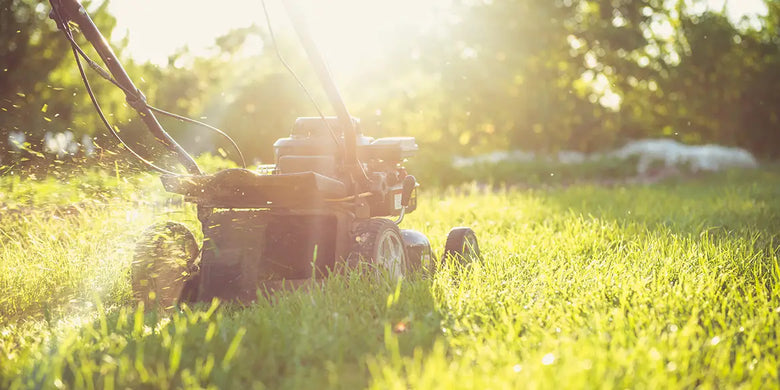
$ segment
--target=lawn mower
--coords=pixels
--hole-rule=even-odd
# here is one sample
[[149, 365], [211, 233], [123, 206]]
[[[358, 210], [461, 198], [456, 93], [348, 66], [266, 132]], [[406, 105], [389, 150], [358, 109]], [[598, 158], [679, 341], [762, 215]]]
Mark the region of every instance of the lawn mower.
[[[192, 232], [180, 223], [169, 222], [151, 226], [139, 240], [131, 269], [133, 293], [137, 300], [169, 307], [179, 301], [190, 302], [220, 300], [251, 302], [262, 294], [319, 280], [332, 273], [362, 267], [370, 272], [396, 278], [415, 272], [436, 270], [439, 262], [449, 258], [466, 263], [480, 258], [476, 234], [468, 227], [456, 227], [449, 232], [441, 259], [433, 257], [428, 238], [418, 231], [398, 228], [404, 216], [417, 208], [418, 182], [402, 166], [418, 149], [414, 137], [372, 138], [362, 134], [359, 120], [350, 115], [294, 1], [283, 2], [297, 34], [336, 114], [332, 117], [303, 117], [295, 120], [290, 136], [274, 142], [275, 162], [261, 171], [244, 168], [227, 169], [211, 174], [202, 173], [194, 159], [162, 128], [154, 113], [202, 124], [150, 106], [136, 87], [84, 8], [77, 0], [51, 0], [51, 16], [70, 43], [85, 85], [99, 115], [109, 131], [122, 142], [102, 112], [86, 78], [82, 60], [125, 93], [126, 99], [156, 139], [177, 157], [187, 173], [181, 174], [158, 167], [125, 145], [136, 158], [161, 173], [161, 181], [166, 191], [184, 196], [185, 200], [195, 204], [204, 239], [199, 246]], [[97, 52], [108, 70], [89, 58], [73, 38], [74, 24]], [[219, 129], [203, 124], [227, 137]]]

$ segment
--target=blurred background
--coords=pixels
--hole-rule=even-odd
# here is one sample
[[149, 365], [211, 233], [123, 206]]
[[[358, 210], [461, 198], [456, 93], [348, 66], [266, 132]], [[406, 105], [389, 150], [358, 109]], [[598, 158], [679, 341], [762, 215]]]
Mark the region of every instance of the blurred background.
[[[336, 0], [310, 1], [300, 2], [353, 116], [361, 118], [364, 132], [372, 136], [414, 135], [421, 147], [417, 166], [431, 176], [439, 176], [455, 156], [467, 157], [498, 151], [524, 151], [551, 156], [563, 151], [594, 153], [614, 149], [634, 139], [669, 138], [684, 144], [715, 144], [745, 148], [762, 160], [776, 160], [780, 152], [780, 1], [772, 0], [430, 0], [422, 1]], [[277, 58], [259, 0], [194, 1], [174, 0], [93, 1], [83, 2], [151, 105], [215, 125], [234, 137], [250, 161], [257, 163], [273, 163], [273, 141], [288, 134], [296, 116], [316, 116], [314, 106]], [[119, 161], [132, 165], [124, 150], [106, 133], [85, 92], [67, 42], [48, 17], [49, 3], [31, 0], [0, 0], [0, 173], [16, 173], [57, 168]], [[128, 143], [153, 160], [164, 158], [118, 89], [91, 73], [91, 81], [105, 111]], [[332, 113], [278, 0], [267, 0], [278, 49], [327, 113]], [[205, 130], [165, 118], [162, 123], [188, 151], [236, 158], [228, 146]], [[99, 59], [82, 37], [77, 37], [94, 59]]]

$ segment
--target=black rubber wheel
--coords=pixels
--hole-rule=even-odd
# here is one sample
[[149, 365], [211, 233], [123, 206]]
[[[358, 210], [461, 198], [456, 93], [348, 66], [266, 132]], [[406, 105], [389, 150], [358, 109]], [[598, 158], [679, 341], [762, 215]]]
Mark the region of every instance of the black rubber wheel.
[[400, 230], [394, 222], [384, 218], [375, 218], [358, 223], [354, 231], [355, 244], [350, 254], [349, 265], [356, 265], [363, 262], [368, 264], [380, 273], [386, 273], [393, 279], [397, 279], [406, 274], [408, 269], [406, 251]]
[[448, 234], [445, 246], [445, 250], [441, 260], [444, 261], [449, 258], [453, 259], [463, 264], [468, 264], [480, 260], [480, 252], [476, 235], [472, 229], [467, 227], [454, 227]]
[[408, 229], [401, 229], [401, 234], [404, 240], [404, 244], [406, 249], [407, 261], [407, 265], [406, 269], [409, 274], [417, 272], [428, 272], [432, 271], [434, 266], [433, 262], [435, 258], [433, 256], [430, 244], [426, 236], [420, 232]]
[[199, 248], [194, 236], [184, 225], [173, 222], [166, 222], [153, 225], [145, 230], [136, 245], [131, 271], [131, 276], [133, 295], [136, 300], [144, 302], [146, 307], [157, 306], [164, 309], [171, 307], [179, 301], [189, 301], [196, 294], [197, 283], [195, 279], [196, 261], [199, 255]]

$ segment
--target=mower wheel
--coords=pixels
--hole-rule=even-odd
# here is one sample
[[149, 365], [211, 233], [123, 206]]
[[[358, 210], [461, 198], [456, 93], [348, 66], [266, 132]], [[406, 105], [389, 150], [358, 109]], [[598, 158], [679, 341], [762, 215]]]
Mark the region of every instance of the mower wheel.
[[399, 227], [391, 220], [380, 218], [374, 218], [358, 223], [354, 232], [355, 245], [350, 255], [350, 263], [354, 264], [356, 260], [366, 262], [376, 269], [378, 273], [387, 273], [392, 279], [398, 279], [407, 272], [407, 256], [402, 236]]
[[454, 227], [448, 234], [445, 246], [444, 254], [442, 258], [442, 262], [449, 258], [456, 260], [462, 264], [468, 264], [480, 260], [480, 252], [476, 235], [472, 229], [467, 227]]
[[428, 238], [422, 233], [414, 230], [406, 229], [401, 229], [401, 233], [403, 238], [407, 256], [407, 266], [406, 270], [410, 273], [421, 271], [426, 272], [432, 271], [434, 266], [432, 263], [434, 259]]
[[193, 235], [184, 225], [173, 222], [166, 222], [153, 225], [146, 229], [136, 245], [131, 271], [132, 287], [134, 298], [145, 303], [146, 307], [156, 305], [164, 309], [169, 308], [179, 301], [190, 300], [194, 295], [198, 283], [195, 279], [196, 269], [196, 261], [200, 252], [196, 241]]

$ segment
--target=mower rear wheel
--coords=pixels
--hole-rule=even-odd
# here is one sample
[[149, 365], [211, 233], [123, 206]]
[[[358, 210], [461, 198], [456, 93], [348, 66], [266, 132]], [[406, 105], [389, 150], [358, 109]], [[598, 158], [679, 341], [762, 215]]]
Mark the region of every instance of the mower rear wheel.
[[444, 261], [448, 258], [454, 259], [462, 264], [468, 264], [480, 260], [480, 251], [476, 235], [472, 229], [467, 227], [454, 227], [448, 234], [445, 246], [445, 251], [441, 261]]
[[366, 262], [376, 269], [378, 273], [386, 273], [393, 279], [398, 279], [407, 272], [407, 255], [400, 229], [393, 221], [381, 218], [373, 218], [358, 224], [355, 230], [355, 246], [350, 255], [353, 260]]
[[180, 300], [188, 300], [182, 295], [192, 295], [191, 290], [195, 284], [194, 277], [196, 261], [200, 251], [196, 240], [192, 233], [182, 224], [174, 222], [166, 222], [153, 225], [146, 229], [137, 243], [131, 268], [131, 275], [133, 295], [136, 300], [144, 302], [147, 308], [156, 305], [163, 309], [171, 307]]

